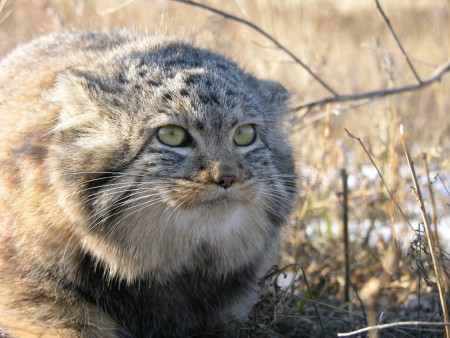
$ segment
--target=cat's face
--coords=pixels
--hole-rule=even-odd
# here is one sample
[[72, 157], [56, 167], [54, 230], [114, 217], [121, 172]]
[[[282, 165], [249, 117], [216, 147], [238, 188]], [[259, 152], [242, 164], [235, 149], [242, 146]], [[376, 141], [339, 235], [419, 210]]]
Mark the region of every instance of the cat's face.
[[292, 157], [286, 144], [287, 138], [280, 130], [280, 121], [288, 94], [280, 85], [266, 81], [260, 81], [240, 71], [234, 64], [212, 53], [196, 50], [180, 45], [154, 54], [146, 53], [120, 59], [98, 71], [72, 71], [62, 76], [55, 94], [63, 107], [55, 130], [51, 165], [58, 168], [59, 177], [53, 179], [65, 187], [62, 200], [81, 209], [74, 223], [83, 245], [100, 260], [107, 263], [112, 273], [131, 279], [147, 275], [164, 276], [196, 268], [209, 262], [213, 268], [226, 272], [237, 266], [251, 263], [274, 248], [279, 226], [283, 223], [291, 208], [295, 189]]

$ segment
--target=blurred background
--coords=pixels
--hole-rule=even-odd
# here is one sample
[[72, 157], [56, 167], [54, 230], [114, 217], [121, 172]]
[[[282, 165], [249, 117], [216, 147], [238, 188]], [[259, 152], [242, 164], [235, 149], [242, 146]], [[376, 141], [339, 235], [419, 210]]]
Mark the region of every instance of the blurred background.
[[[413, 193], [411, 176], [400, 139], [399, 126], [403, 123], [406, 144], [412, 156], [433, 231], [448, 293], [450, 236], [450, 73], [445, 74], [440, 81], [421, 89], [393, 96], [315, 106], [310, 109], [298, 107], [333, 95], [288, 55], [254, 29], [220, 15], [191, 5], [169, 0], [32, 0], [0, 0], [0, 57], [19, 44], [50, 32], [81, 30], [106, 31], [124, 29], [151, 34], [177, 35], [205, 47], [212, 48], [230, 57], [246, 70], [260, 77], [280, 81], [292, 94], [292, 111], [286, 122], [286, 137], [291, 139], [296, 159], [300, 191], [294, 215], [283, 231], [278, 267], [271, 279], [272, 290], [262, 288], [262, 293], [269, 293], [263, 313], [255, 311], [255, 322], [247, 327], [249, 335], [310, 336], [321, 335], [320, 321], [326, 321], [325, 335], [330, 336], [371, 324], [407, 320], [442, 321], [434, 274], [425, 247], [423, 222]], [[373, 0], [228, 0], [199, 0], [198, 2], [250, 21], [270, 35], [299, 58], [332, 89], [340, 95], [359, 93], [417, 84], [417, 80], [402, 54]], [[441, 65], [450, 60], [450, 2], [446, 0], [382, 0], [381, 4], [421, 79], [426, 79]], [[407, 328], [381, 331], [379, 336], [443, 336], [443, 328]], [[347, 217], [349, 238], [346, 250], [343, 225]], [[371, 159], [357, 140], [348, 136], [346, 129], [361, 140]], [[347, 176], [348, 194], [344, 194], [343, 170]], [[311, 298], [317, 299], [318, 311], [313, 310]], [[382, 181], [370, 159], [374, 161], [386, 185]], [[348, 212], [343, 206], [343, 199], [348, 199]]]

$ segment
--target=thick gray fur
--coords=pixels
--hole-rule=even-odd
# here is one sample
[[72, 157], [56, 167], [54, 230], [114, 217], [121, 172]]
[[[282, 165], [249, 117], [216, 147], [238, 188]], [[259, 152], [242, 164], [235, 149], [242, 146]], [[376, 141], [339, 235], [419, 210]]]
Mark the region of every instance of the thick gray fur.
[[[219, 327], [229, 327], [234, 320], [245, 319], [256, 300], [257, 281], [272, 264], [277, 248], [280, 228], [290, 213], [296, 192], [293, 160], [282, 123], [289, 94], [280, 84], [269, 80], [260, 80], [243, 71], [228, 59], [216, 53], [168, 38], [150, 37], [125, 32], [112, 34], [83, 32], [51, 35], [17, 48], [0, 63], [0, 135], [4, 140], [0, 149], [0, 327], [10, 336], [113, 337], [169, 337], [211, 333]], [[157, 138], [158, 129], [168, 125], [181, 126], [187, 133], [187, 140], [179, 147], [168, 147]], [[252, 125], [257, 137], [251, 144], [240, 146], [233, 141], [235, 130], [243, 125]], [[220, 184], [222, 177], [233, 177], [231, 185]]]

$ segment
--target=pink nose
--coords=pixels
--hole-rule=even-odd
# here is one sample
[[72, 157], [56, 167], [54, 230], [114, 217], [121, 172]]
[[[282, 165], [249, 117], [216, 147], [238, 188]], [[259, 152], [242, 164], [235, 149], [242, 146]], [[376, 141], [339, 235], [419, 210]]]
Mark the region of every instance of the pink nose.
[[226, 189], [227, 188], [231, 187], [231, 186], [235, 181], [237, 179], [236, 176], [232, 175], [222, 175], [217, 182], [217, 184]]

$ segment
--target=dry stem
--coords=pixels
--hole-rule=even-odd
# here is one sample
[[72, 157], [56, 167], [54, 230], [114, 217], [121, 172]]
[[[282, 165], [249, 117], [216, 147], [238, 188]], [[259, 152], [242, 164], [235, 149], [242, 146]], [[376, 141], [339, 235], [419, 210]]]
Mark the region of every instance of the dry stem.
[[352, 134], [346, 129], [344, 130], [347, 132], [348, 136], [358, 141], [362, 147], [364, 151], [369, 158], [376, 171], [388, 193], [391, 199], [395, 204], [397, 208], [403, 217], [404, 219], [410, 227], [410, 228], [414, 230], [411, 224], [393, 195], [391, 191], [387, 185], [378, 167], [375, 163], [366, 147], [359, 137], [357, 137]]
[[[445, 297], [445, 292], [443, 284], [443, 279], [441, 271], [440, 259], [437, 256], [435, 252], [435, 245], [425, 206], [423, 200], [422, 195], [415, 170], [413, 161], [412, 163], [409, 153], [407, 149], [404, 140], [403, 127], [401, 124], [400, 130], [402, 143], [405, 154], [411, 173], [415, 188], [414, 189], [415, 196], [421, 212], [424, 224], [427, 241], [432, 260], [434, 270], [436, 277], [436, 282], [438, 289], [441, 305], [443, 313], [443, 318], [445, 323], [449, 324], [449, 319]], [[450, 326], [446, 326], [445, 329], [447, 338], [450, 338]]]
[[434, 322], [409, 321], [404, 321], [406, 322], [399, 322], [379, 325], [366, 327], [361, 329], [350, 332], [344, 333], [338, 333], [337, 336], [340, 337], [347, 337], [360, 334], [368, 331], [384, 329], [393, 328], [404, 326], [445, 326], [446, 328], [450, 328], [450, 323]]

